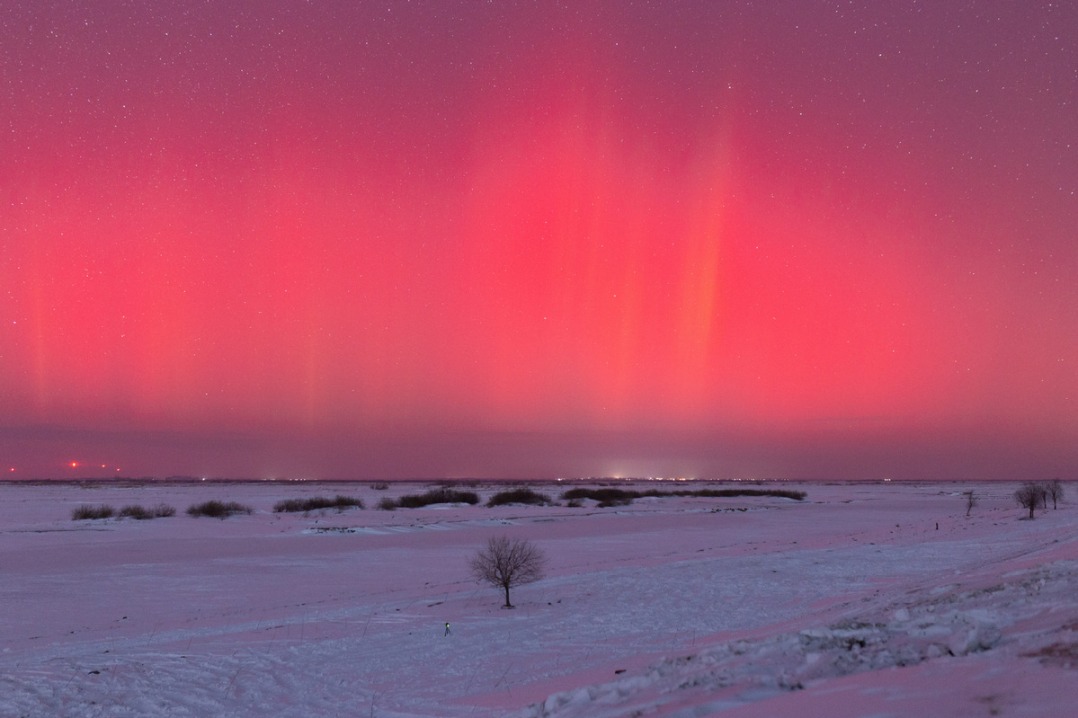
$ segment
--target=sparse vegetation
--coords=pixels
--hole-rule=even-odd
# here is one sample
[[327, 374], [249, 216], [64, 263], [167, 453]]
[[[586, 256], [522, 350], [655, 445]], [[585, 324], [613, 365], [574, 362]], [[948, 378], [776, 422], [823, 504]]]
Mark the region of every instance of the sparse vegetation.
[[492, 507], [510, 504], [547, 505], [551, 503], [550, 497], [544, 494], [535, 491], [529, 488], [519, 488], [495, 493], [487, 502], [487, 507]]
[[347, 496], [339, 495], [334, 498], [317, 497], [305, 499], [288, 499], [277, 502], [273, 509], [275, 513], [288, 512], [307, 512], [334, 508], [340, 511], [350, 508], [364, 508], [362, 500]]
[[113, 507], [106, 505], [80, 505], [73, 510], [72, 515], [72, 520], [94, 520], [111, 518], [115, 513]]
[[562, 494], [562, 500], [579, 500], [588, 499], [596, 501], [603, 505], [619, 505], [631, 503], [632, 499], [641, 498], [644, 494], [640, 492], [621, 489], [620, 488], [577, 488], [568, 490]]
[[417, 508], [437, 504], [462, 503], [474, 505], [479, 503], [479, 496], [473, 491], [461, 491], [445, 488], [428, 490], [425, 494], [401, 496], [396, 505], [403, 508]]
[[783, 498], [802, 502], [806, 497], [806, 493], [802, 491], [782, 489], [702, 489], [690, 491], [659, 492], [653, 495], [667, 495], [718, 498], [751, 497], [770, 497]]
[[598, 501], [600, 507], [626, 505], [636, 499], [648, 497], [692, 497], [715, 498], [754, 497], [777, 497], [800, 501], [806, 497], [805, 492], [785, 489], [726, 489], [668, 490], [651, 489], [639, 491], [605, 487], [603, 488], [575, 488], [562, 493], [562, 499], [573, 501], [588, 499]]
[[397, 509], [398, 505], [397, 501], [390, 497], [387, 496], [380, 499], [378, 503], [378, 508], [381, 510], [392, 511]]
[[486, 548], [479, 551], [470, 561], [470, 566], [474, 579], [504, 590], [505, 598], [504, 608], [513, 608], [510, 599], [510, 588], [535, 581], [543, 578], [546, 560], [542, 551], [533, 543], [525, 539], [511, 539], [506, 536], [494, 536], [489, 539]]
[[382, 491], [388, 490], [389, 486], [388, 482], [375, 482], [370, 485], [373, 490]]
[[966, 511], [965, 516], [968, 517], [973, 509], [978, 503], [978, 498], [973, 490], [969, 490], [963, 493], [965, 501]]
[[139, 505], [131, 505], [121, 508], [119, 515], [120, 518], [131, 518], [137, 520], [148, 520], [156, 518], [170, 517], [175, 515], [175, 508], [165, 504], [160, 504], [149, 509]]
[[253, 510], [249, 507], [235, 502], [223, 502], [215, 500], [211, 500], [200, 504], [196, 504], [189, 507], [186, 512], [190, 517], [211, 517], [223, 519], [236, 514], [251, 514]]

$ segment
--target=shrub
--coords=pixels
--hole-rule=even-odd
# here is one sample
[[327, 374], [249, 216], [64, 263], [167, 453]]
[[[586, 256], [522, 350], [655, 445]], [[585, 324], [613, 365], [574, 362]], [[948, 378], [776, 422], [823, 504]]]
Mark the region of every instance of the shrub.
[[479, 497], [475, 492], [467, 491], [459, 491], [446, 488], [431, 489], [422, 495], [406, 495], [399, 498], [398, 506], [405, 508], [417, 508], [433, 504], [456, 503], [464, 503], [474, 505], [479, 503]]
[[387, 496], [381, 499], [378, 504], [378, 508], [382, 510], [392, 511], [397, 509], [398, 505], [397, 501], [392, 498]]
[[347, 508], [357, 508], [361, 509], [365, 508], [363, 501], [357, 498], [341, 495], [337, 495], [333, 500], [332, 507], [341, 511]]
[[223, 519], [233, 515], [241, 513], [248, 514], [252, 514], [252, 509], [236, 502], [224, 502], [213, 500], [190, 506], [187, 510], [188, 515], [194, 517], [202, 517], [202, 516], [219, 518]]
[[634, 499], [643, 496], [640, 492], [614, 488], [575, 488], [562, 493], [562, 499], [571, 500], [591, 499], [606, 505], [623, 505], [629, 503]]
[[129, 505], [121, 508], [118, 514], [120, 518], [132, 518], [138, 520], [147, 520], [152, 518], [151, 512], [139, 505]]
[[92, 506], [90, 505], [80, 505], [72, 511], [72, 520], [87, 520], [106, 519], [114, 516], [114, 510], [111, 506], [105, 505]]
[[323, 497], [318, 497], [306, 499], [288, 499], [277, 502], [274, 507], [274, 512], [305, 512], [330, 508], [335, 508], [341, 511], [347, 508], [363, 508], [363, 503], [360, 499], [339, 495], [332, 499]]
[[371, 487], [373, 490], [382, 491], [388, 490], [389, 486], [388, 482], [376, 482], [371, 484]]
[[519, 488], [500, 492], [492, 496], [487, 503], [487, 507], [492, 507], [509, 504], [547, 505], [551, 503], [550, 497], [544, 494], [536, 492], [529, 488]]
[[275, 504], [273, 510], [275, 513], [286, 512], [295, 512], [306, 511], [305, 504], [311, 499], [288, 499], [279, 501]]
[[148, 509], [139, 505], [131, 505], [123, 507], [118, 514], [120, 518], [131, 518], [137, 520], [146, 520], [163, 517], [170, 517], [175, 515], [175, 509], [171, 506], [164, 504], [160, 504]]

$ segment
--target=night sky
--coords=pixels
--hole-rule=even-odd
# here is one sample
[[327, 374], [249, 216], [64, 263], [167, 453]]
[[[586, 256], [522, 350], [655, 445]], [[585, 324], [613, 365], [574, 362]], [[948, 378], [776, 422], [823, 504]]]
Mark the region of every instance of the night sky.
[[1078, 3], [1035, 0], [479, 2], [5, 0], [0, 7], [0, 456], [7, 476], [460, 477], [657, 476], [843, 478], [1075, 478], [1078, 467]]

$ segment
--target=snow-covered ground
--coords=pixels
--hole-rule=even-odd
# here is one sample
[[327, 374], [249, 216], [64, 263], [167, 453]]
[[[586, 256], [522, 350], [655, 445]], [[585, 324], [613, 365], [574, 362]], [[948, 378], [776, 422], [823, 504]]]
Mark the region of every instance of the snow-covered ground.
[[[1078, 513], [1069, 500], [1029, 521], [1010, 498], [1014, 484], [798, 484], [809, 498], [660, 498], [615, 508], [439, 506], [389, 512], [373, 508], [382, 497], [426, 491], [427, 485], [265, 483], [118, 486], [0, 484], [0, 716], [40, 718], [59, 716], [367, 716], [389, 718], [428, 716], [602, 717], [607, 716], [1073, 716], [1078, 695]], [[467, 560], [495, 533], [536, 541], [550, 559], [546, 579], [513, 590], [514, 610], [501, 609], [501, 593], [471, 580]], [[71, 510], [82, 504], [131, 504], [176, 506], [175, 518], [72, 521]], [[277, 500], [339, 494], [363, 498], [366, 510], [273, 514]], [[210, 499], [239, 500], [255, 512], [223, 520], [187, 517], [186, 506]], [[967, 519], [961, 492], [971, 487], [981, 499]], [[504, 486], [474, 488], [484, 500]], [[532, 485], [555, 496], [568, 487]]]

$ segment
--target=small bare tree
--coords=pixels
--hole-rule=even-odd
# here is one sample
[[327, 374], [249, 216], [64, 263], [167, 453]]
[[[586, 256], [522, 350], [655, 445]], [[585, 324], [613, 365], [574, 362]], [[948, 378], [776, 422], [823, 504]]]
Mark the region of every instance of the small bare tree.
[[504, 590], [505, 596], [505, 608], [513, 608], [510, 599], [510, 588], [535, 581], [543, 578], [546, 560], [542, 551], [531, 542], [525, 539], [511, 539], [506, 536], [494, 536], [489, 539], [486, 547], [477, 552], [470, 562], [471, 571], [476, 580]]
[[1014, 493], [1014, 498], [1019, 505], [1029, 510], [1029, 519], [1035, 518], [1034, 511], [1038, 504], [1044, 500], [1045, 490], [1043, 486], [1034, 482], [1026, 482]]
[[966, 512], [965, 516], [968, 517], [970, 515], [971, 511], [978, 503], [978, 499], [972, 489], [963, 493], [964, 499], [965, 497]]
[[1058, 500], [1062, 500], [1064, 493], [1062, 482], [1058, 478], [1050, 481], [1046, 482], [1044, 486], [1047, 496], [1051, 498], [1053, 503], [1053, 509], [1058, 509]]

